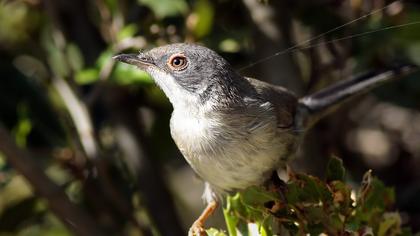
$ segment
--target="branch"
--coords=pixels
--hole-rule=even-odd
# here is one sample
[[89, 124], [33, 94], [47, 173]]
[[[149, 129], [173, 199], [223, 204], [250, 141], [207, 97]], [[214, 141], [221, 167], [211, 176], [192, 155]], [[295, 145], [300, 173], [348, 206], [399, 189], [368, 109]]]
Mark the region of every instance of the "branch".
[[65, 80], [58, 77], [54, 77], [52, 81], [53, 86], [57, 90], [63, 101], [71, 117], [77, 131], [81, 143], [84, 151], [87, 157], [92, 160], [98, 158], [98, 147], [95, 140], [94, 135], [93, 126], [87, 109], [85, 105], [81, 102]]

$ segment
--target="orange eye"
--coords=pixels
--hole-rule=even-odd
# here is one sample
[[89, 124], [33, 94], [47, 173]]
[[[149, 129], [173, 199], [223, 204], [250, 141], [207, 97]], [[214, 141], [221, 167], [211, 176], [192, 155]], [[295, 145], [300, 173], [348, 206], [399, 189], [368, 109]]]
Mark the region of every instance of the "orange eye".
[[187, 64], [187, 58], [182, 54], [174, 54], [176, 55], [172, 55], [168, 61], [168, 66], [173, 70], [182, 70], [186, 68]]

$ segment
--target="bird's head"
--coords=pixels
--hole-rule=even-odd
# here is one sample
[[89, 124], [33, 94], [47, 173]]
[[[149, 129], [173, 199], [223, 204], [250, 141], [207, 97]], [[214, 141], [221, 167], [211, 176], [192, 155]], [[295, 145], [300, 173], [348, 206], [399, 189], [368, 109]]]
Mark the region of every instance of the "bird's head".
[[121, 54], [114, 57], [115, 60], [134, 65], [150, 74], [154, 80], [164, 92], [174, 106], [200, 102], [203, 103], [211, 99], [224, 99], [237, 96], [236, 91], [236, 85], [242, 83], [243, 79], [232, 68], [229, 63], [215, 52], [205, 47], [193, 44], [179, 43], [181, 44], [172, 44], [155, 48], [149, 51], [136, 54]]

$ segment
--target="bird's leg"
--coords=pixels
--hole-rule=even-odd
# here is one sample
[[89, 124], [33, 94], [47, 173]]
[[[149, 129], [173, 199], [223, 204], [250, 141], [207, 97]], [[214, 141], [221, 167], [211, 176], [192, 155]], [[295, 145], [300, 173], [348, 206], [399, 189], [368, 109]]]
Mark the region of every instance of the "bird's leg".
[[212, 215], [218, 206], [218, 202], [213, 200], [214, 201], [209, 202], [204, 210], [196, 221], [194, 222], [189, 231], [188, 236], [203, 236], [207, 235], [204, 229], [204, 224], [208, 218]]

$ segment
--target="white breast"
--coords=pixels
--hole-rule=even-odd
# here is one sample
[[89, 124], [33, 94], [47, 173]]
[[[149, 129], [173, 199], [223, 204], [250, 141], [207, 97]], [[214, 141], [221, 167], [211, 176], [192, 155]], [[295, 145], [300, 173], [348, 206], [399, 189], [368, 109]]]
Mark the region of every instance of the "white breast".
[[171, 120], [171, 134], [181, 152], [197, 174], [212, 185], [214, 189], [225, 191], [237, 189], [243, 189], [252, 185], [256, 185], [266, 180], [269, 174], [281, 164], [282, 154], [286, 153], [292, 136], [286, 133], [282, 136], [278, 135], [276, 119], [271, 110], [266, 107], [262, 107], [257, 111], [251, 110], [253, 114], [238, 115], [213, 112], [200, 112], [187, 109], [174, 109]]

